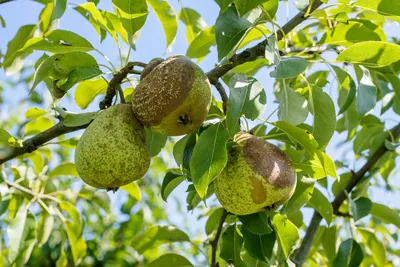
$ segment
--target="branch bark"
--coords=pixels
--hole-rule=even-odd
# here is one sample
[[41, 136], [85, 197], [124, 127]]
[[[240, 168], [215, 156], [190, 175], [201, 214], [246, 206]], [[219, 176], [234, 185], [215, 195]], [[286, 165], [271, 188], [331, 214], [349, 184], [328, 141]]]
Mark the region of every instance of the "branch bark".
[[[66, 127], [61, 121], [60, 123], [37, 135], [24, 141], [22, 147], [13, 147], [6, 153], [0, 152], [0, 165], [7, 161], [24, 154], [33, 152], [36, 149], [52, 139], [67, 133], [86, 128], [89, 125], [85, 125], [77, 127]], [[233, 56], [228, 64], [218, 65], [206, 74], [211, 82], [214, 85], [219, 83], [218, 79], [235, 67], [249, 61], [253, 61], [264, 55], [268, 40], [265, 40], [252, 47], [247, 49], [240, 53]], [[134, 66], [146, 67], [146, 64], [139, 62], [130, 62], [113, 76], [110, 82], [104, 99], [99, 103], [100, 109], [104, 109], [108, 107], [112, 104], [112, 100], [118, 90], [117, 86], [126, 78], [129, 73], [132, 73]], [[277, 34], [277, 40], [280, 40], [297, 26], [308, 18], [304, 16], [309, 9], [310, 14], [323, 4], [320, 0], [315, 0], [311, 6], [307, 7], [294, 16], [290, 21], [285, 24]], [[0, 0], [4, 2], [9, 0]], [[225, 90], [224, 89], [225, 95], [227, 97]]]
[[[344, 201], [346, 200], [347, 196], [360, 181], [364, 176], [375, 164], [388, 150], [383, 142], [379, 149], [375, 152], [372, 155], [367, 161], [361, 168], [361, 169], [354, 174], [346, 185], [339, 193], [332, 202], [333, 210], [335, 214], [340, 213], [339, 208]], [[304, 263], [313, 243], [321, 221], [322, 219], [321, 215], [315, 210], [309, 227], [299, 249], [298, 250], [293, 260], [297, 267], [301, 267]], [[394, 139], [397, 139], [400, 135], [400, 124], [399, 124], [390, 130]], [[389, 139], [389, 137], [388, 140], [393, 141]]]
[[227, 210], [223, 209], [223, 212], [221, 216], [219, 224], [217, 230], [214, 240], [210, 242], [212, 249], [212, 254], [211, 267], [216, 267], [218, 266], [216, 260], [216, 255], [218, 248], [219, 239], [221, 235], [222, 231], [223, 225], [226, 219], [228, 214]]

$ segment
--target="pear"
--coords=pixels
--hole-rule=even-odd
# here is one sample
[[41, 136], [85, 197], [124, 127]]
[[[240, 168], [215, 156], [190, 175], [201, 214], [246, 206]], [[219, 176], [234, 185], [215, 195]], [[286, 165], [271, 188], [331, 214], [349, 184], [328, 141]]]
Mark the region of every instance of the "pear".
[[154, 68], [164, 61], [166, 61], [162, 58], [153, 58], [142, 71], [140, 77], [140, 81], [144, 79]]
[[217, 197], [222, 206], [228, 211], [237, 215], [246, 215], [255, 213], [276, 207], [285, 202], [291, 197], [294, 191], [296, 183], [296, 176], [295, 169], [290, 159], [285, 153], [276, 146], [263, 140], [261, 138], [244, 133], [240, 133], [235, 136], [235, 140], [239, 144], [232, 147], [228, 154], [228, 162], [226, 166], [219, 176], [214, 181], [214, 189]]
[[146, 144], [144, 126], [135, 118], [130, 104], [119, 104], [110, 107], [100, 113], [90, 125], [86, 129], [78, 143], [75, 153], [75, 163], [79, 175], [85, 183], [94, 187], [104, 189], [115, 190], [122, 186], [130, 183], [143, 177], [149, 168], [150, 160], [150, 155]]
[[157, 64], [150, 72], [145, 75], [143, 79], [134, 90], [132, 101], [133, 110], [137, 118], [151, 131], [171, 136], [176, 136], [191, 133], [197, 130], [205, 120], [209, 110], [211, 102], [211, 86], [207, 77], [200, 67], [184, 56], [183, 55], [173, 56]]

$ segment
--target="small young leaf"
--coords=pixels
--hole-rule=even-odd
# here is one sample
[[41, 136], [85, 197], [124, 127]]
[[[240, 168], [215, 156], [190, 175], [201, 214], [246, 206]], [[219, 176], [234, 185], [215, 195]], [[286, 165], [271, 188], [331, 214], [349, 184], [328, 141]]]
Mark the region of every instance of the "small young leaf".
[[221, 173], [227, 162], [227, 157], [226, 144], [229, 137], [228, 132], [222, 123], [218, 123], [205, 130], [200, 136], [198, 142], [195, 147], [190, 162], [191, 177], [198, 193], [203, 200], [206, 194], [208, 185]]
[[43, 115], [47, 113], [48, 112], [44, 110], [39, 108], [30, 108], [30, 110], [29, 108], [25, 114], [25, 117], [30, 120], [34, 119]]
[[234, 135], [240, 130], [239, 125], [239, 118], [243, 115], [252, 120], [254, 120], [261, 115], [264, 111], [266, 104], [266, 94], [262, 86], [256, 79], [252, 78], [248, 78], [243, 74], [235, 74], [231, 79], [229, 83], [230, 90], [230, 94], [228, 103], [227, 114], [227, 124], [229, 132], [232, 137]]
[[167, 199], [168, 197], [174, 189], [182, 183], [186, 178], [187, 177], [183, 174], [177, 173], [172, 171], [168, 171], [165, 176], [162, 183], [161, 190], [161, 195], [164, 201], [167, 202]]

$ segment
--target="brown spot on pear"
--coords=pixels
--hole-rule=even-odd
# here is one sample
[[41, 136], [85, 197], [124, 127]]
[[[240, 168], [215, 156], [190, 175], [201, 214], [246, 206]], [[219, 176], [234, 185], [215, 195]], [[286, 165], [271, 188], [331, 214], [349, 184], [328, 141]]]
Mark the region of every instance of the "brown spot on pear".
[[214, 180], [214, 189], [217, 197], [222, 206], [228, 211], [237, 215], [246, 215], [256, 213], [281, 204], [289, 200], [294, 191], [296, 183], [296, 174], [295, 169], [289, 157], [281, 150], [276, 146], [258, 137], [244, 133], [240, 133], [235, 136], [235, 140], [238, 144], [229, 151], [228, 158], [228, 163], [220, 175]]
[[119, 104], [102, 111], [88, 127], [83, 134], [78, 143], [75, 153], [75, 162], [78, 173], [84, 182], [94, 187], [111, 190], [115, 190], [122, 186], [130, 183], [143, 177], [149, 168], [150, 160], [150, 155], [145, 140], [145, 133], [143, 125], [135, 118], [130, 104]]
[[135, 89], [132, 99], [132, 104], [133, 110], [137, 118], [147, 127], [152, 131], [172, 136], [176, 136], [191, 133], [197, 130], [205, 120], [209, 110], [211, 102], [211, 86], [207, 77], [200, 67], [183, 55], [171, 57], [157, 65], [138, 85]]

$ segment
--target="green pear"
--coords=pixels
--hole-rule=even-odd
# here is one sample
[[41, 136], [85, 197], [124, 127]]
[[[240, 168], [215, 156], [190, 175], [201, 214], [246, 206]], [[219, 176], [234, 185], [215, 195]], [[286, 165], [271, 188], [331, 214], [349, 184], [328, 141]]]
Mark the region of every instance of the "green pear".
[[232, 147], [228, 154], [228, 162], [226, 166], [219, 176], [214, 180], [214, 189], [217, 197], [222, 206], [228, 211], [237, 215], [247, 215], [273, 208], [287, 201], [292, 195], [294, 191], [296, 183], [296, 174], [295, 169], [291, 161], [285, 153], [276, 146], [258, 137], [244, 133], [240, 133], [235, 136], [235, 141], [239, 144]]
[[144, 78], [135, 89], [132, 98], [132, 104], [133, 110], [137, 118], [151, 131], [172, 136], [176, 136], [191, 133], [197, 130], [205, 120], [209, 110], [211, 102], [211, 86], [207, 77], [200, 67], [184, 56], [173, 56], [164, 61], [158, 63]]
[[135, 118], [130, 104], [117, 104], [101, 112], [87, 128], [78, 143], [75, 153], [75, 162], [78, 173], [84, 182], [94, 187], [111, 190], [115, 190], [122, 186], [130, 183], [143, 177], [149, 168], [150, 160], [150, 155], [146, 144], [144, 126]]

